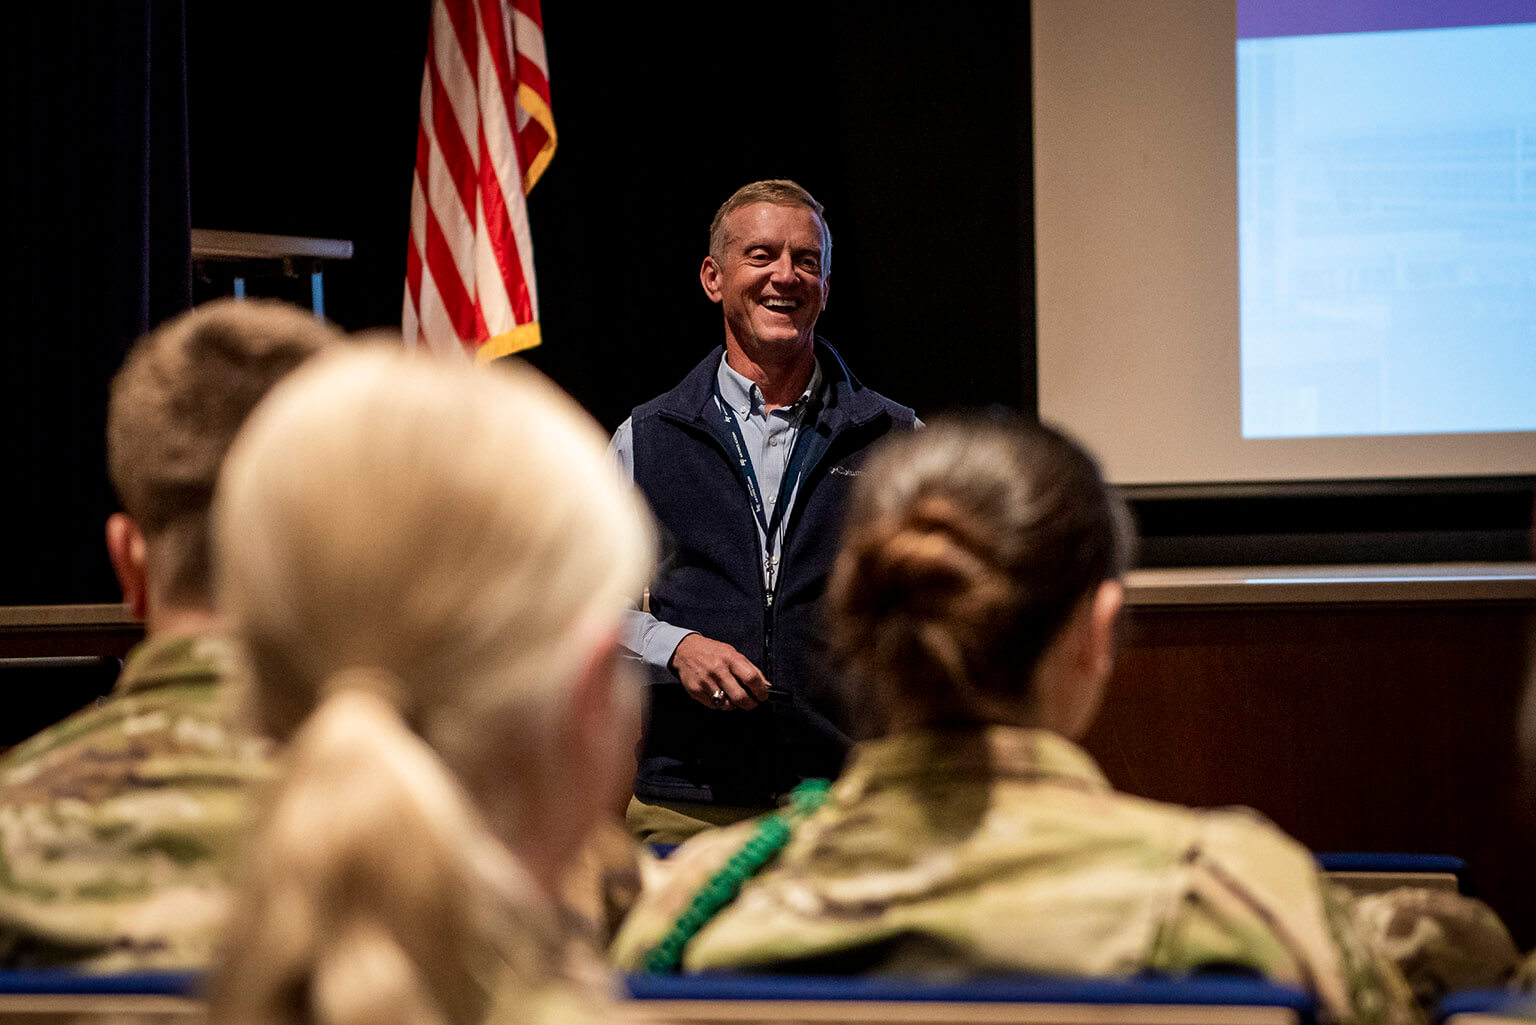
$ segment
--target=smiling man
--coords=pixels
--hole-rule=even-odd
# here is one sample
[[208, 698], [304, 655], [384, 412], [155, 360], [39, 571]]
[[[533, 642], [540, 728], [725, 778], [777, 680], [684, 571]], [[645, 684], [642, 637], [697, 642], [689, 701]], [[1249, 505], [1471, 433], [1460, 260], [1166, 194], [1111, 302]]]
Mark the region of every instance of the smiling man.
[[699, 270], [703, 290], [722, 309], [725, 340], [672, 390], [635, 410], [614, 437], [614, 453], [648, 499], [670, 547], [644, 610], [632, 612], [624, 644], [650, 668], [651, 710], [629, 811], [629, 828], [642, 841], [676, 843], [699, 830], [761, 813], [806, 777], [836, 775], [848, 745], [824, 653], [820, 601], [837, 543], [845, 500], [869, 447], [889, 431], [913, 429], [915, 412], [864, 387], [814, 328], [829, 296], [831, 239], [821, 204], [792, 180], [769, 180], [743, 186], [722, 205], [711, 223], [708, 254]]

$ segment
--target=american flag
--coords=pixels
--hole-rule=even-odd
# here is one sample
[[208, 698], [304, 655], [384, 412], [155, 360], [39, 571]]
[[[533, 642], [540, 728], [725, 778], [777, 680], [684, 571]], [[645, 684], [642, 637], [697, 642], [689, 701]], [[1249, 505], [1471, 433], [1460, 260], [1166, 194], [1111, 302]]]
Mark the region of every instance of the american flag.
[[540, 344], [532, 248], [525, 198], [553, 156], [557, 140], [551, 111], [539, 0], [434, 0], [421, 96], [402, 331], [408, 345], [424, 345], [436, 352], [470, 354], [482, 362]]

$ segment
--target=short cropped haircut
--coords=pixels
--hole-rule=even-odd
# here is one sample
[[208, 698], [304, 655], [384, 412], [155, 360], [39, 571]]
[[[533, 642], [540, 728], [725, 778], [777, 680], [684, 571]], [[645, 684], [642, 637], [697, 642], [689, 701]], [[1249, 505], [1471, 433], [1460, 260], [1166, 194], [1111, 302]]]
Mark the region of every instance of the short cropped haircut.
[[112, 383], [107, 422], [108, 471], [123, 509], [137, 522], [151, 548], [150, 572], [160, 601], [205, 605], [211, 601], [208, 513], [216, 480], [227, 450], [250, 412], [277, 381], [342, 335], [309, 313], [273, 300], [218, 300], [194, 309], [162, 325], [136, 342]]
[[723, 260], [729, 239], [724, 229], [724, 222], [731, 213], [746, 206], [762, 202], [783, 206], [795, 206], [807, 208], [816, 215], [821, 226], [823, 249], [821, 256], [822, 275], [829, 273], [832, 238], [822, 204], [798, 183], [787, 179], [770, 179], [751, 183], [740, 188], [725, 201], [712, 218], [709, 231], [709, 255], [718, 263]]

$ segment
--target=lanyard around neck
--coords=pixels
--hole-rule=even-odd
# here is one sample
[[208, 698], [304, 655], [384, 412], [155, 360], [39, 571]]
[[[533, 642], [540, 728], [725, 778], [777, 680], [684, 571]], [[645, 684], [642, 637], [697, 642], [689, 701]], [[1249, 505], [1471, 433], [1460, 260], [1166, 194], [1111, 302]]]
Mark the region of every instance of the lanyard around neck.
[[780, 486], [780, 492], [771, 511], [765, 509], [760, 487], [753, 464], [747, 453], [745, 438], [730, 406], [721, 395], [717, 381], [715, 397], [725, 434], [734, 447], [738, 471], [746, 487], [753, 513], [764, 532], [766, 550], [771, 554], [775, 546], [775, 535], [790, 496], [794, 494], [805, 467], [804, 456], [809, 447], [800, 445], [800, 437], [803, 432], [804, 409], [800, 414], [790, 455]]

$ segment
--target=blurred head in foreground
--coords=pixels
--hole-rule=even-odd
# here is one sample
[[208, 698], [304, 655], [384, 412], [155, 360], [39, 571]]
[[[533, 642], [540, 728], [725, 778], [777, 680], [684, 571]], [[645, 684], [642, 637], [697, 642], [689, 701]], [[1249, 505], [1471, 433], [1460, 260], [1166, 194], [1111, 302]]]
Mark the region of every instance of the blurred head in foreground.
[[1096, 713], [1113, 659], [1116, 621], [1124, 599], [1120, 576], [1129, 561], [1132, 535], [1123, 503], [1106, 486], [1093, 459], [1073, 442], [1050, 427], [964, 419], [944, 421], [888, 444], [868, 465], [852, 500], [845, 540], [828, 592], [834, 642], [848, 664], [858, 706], [875, 710], [884, 732], [997, 724], [1045, 727], [1075, 740], [1084, 733]]
[[278, 381], [310, 357], [342, 338], [337, 331], [307, 312], [276, 301], [224, 299], [207, 303], [162, 325], [135, 344], [112, 383], [107, 425], [108, 469], [123, 510], [109, 518], [106, 529], [108, 552], [131, 611], [153, 634], [174, 628], [177, 621], [211, 613], [212, 591], [209, 566], [208, 515], [216, 480], [227, 450], [252, 409]]
[[479, 1020], [496, 998], [497, 978], [536, 984], [549, 967], [541, 962], [557, 878], [626, 769], [622, 735], [638, 692], [622, 675], [614, 644], [621, 612], [649, 575], [653, 540], [643, 511], [606, 456], [603, 433], [564, 395], [530, 369], [461, 367], [382, 350], [324, 359], [275, 393], [236, 444], [221, 481], [215, 514], [219, 593], [254, 670], [251, 704], [261, 727], [288, 745], [283, 772], [250, 850], [247, 881], [236, 905], [215, 993], [215, 1019], [242, 1022], [454, 1022]]
[[[0, 968], [68, 966], [96, 971], [205, 969], [227, 900], [234, 852], [246, 822], [250, 792], [267, 771], [266, 748], [247, 737], [229, 714], [227, 681], [235, 668], [214, 607], [209, 566], [209, 511], [217, 475], [236, 433], [269, 389], [311, 356], [342, 341], [339, 333], [310, 314], [277, 302], [216, 301], [179, 315], [137, 340], [111, 385], [106, 436], [110, 475], [121, 505], [106, 521], [106, 542], [128, 612], [145, 623], [146, 637], [129, 654], [107, 696], [54, 723], [0, 756]], [[57, 681], [52, 670], [25, 681], [43, 699], [68, 699], [70, 669]]]

